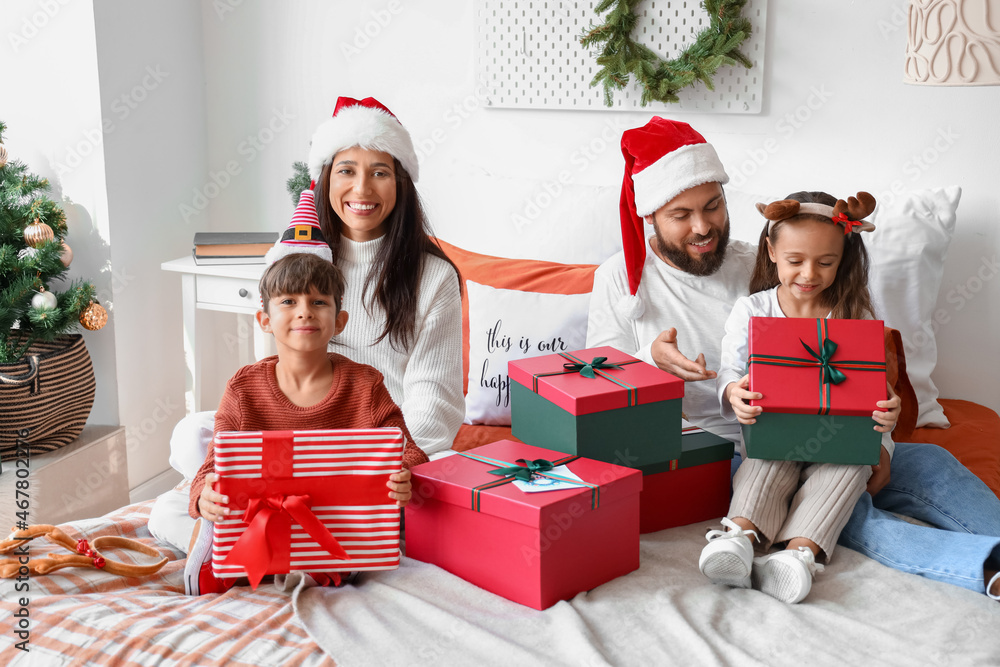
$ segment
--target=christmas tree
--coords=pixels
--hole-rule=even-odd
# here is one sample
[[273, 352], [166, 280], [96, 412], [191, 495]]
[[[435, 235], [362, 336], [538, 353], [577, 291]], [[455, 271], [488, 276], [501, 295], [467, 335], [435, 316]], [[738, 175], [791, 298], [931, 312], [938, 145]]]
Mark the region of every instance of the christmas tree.
[[106, 321], [108, 315], [96, 301], [94, 285], [80, 279], [64, 284], [73, 253], [63, 240], [67, 232], [65, 212], [46, 194], [51, 188], [47, 180], [31, 173], [22, 162], [9, 158], [2, 144], [6, 125], [0, 121], [0, 365], [18, 361], [35, 341], [54, 341], [58, 336], [75, 331], [80, 324], [89, 329], [100, 329]]

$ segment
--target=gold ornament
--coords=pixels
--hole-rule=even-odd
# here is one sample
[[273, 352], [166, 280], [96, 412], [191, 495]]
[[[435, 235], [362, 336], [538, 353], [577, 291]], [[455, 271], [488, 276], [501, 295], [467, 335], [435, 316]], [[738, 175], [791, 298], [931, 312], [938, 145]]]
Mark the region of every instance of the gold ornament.
[[6, 164], [7, 160], [7, 152], [5, 148], [0, 144], [0, 169]]
[[23, 236], [26, 243], [32, 247], [37, 248], [46, 242], [53, 240], [55, 237], [53, 230], [46, 224], [36, 218], [34, 222], [30, 224], [25, 228]]
[[65, 267], [69, 267], [73, 259], [73, 252], [70, 246], [63, 240], [62, 245], [63, 249], [60, 258]]
[[82, 326], [88, 330], [95, 331], [104, 327], [108, 319], [108, 313], [98, 302], [91, 301], [81, 314], [79, 319]]

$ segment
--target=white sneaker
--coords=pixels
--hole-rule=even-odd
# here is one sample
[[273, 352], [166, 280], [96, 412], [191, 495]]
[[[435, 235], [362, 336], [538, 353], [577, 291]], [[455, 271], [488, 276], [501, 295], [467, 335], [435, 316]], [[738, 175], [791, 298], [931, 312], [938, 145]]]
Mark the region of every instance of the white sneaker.
[[757, 536], [757, 532], [744, 530], [728, 518], [722, 518], [722, 524], [731, 530], [713, 530], [708, 532], [706, 536], [708, 543], [702, 550], [699, 560], [699, 570], [714, 583], [741, 588], [749, 588], [751, 584], [751, 572], [753, 560], [753, 544], [748, 535]]
[[777, 599], [790, 604], [798, 603], [809, 594], [814, 573], [823, 571], [824, 565], [816, 563], [812, 551], [806, 547], [800, 547], [796, 550], [784, 550], [754, 559], [752, 578], [753, 587]]
[[1000, 593], [1000, 572], [996, 573], [986, 585], [986, 593], [989, 598], [996, 600], [1000, 600], [1000, 594], [995, 594], [990, 591], [996, 586], [998, 589], [998, 593]]

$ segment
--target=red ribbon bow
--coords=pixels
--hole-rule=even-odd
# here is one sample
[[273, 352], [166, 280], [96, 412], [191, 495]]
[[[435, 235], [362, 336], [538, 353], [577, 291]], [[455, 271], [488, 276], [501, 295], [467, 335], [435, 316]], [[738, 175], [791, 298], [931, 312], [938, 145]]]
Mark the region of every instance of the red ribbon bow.
[[842, 212], [832, 217], [833, 222], [842, 224], [844, 227], [844, 235], [847, 235], [853, 231], [855, 226], [859, 227], [862, 226], [863, 222], [850, 220], [845, 213]]
[[77, 552], [88, 557], [92, 558], [94, 566], [99, 569], [105, 567], [106, 563], [105, 559], [99, 555], [95, 555], [96, 553], [89, 545], [88, 541], [86, 539], [82, 539], [77, 542], [76, 547]]
[[350, 560], [349, 556], [329, 530], [315, 515], [310, 508], [308, 495], [270, 495], [250, 499], [243, 520], [249, 526], [236, 542], [223, 562], [230, 565], [240, 565], [246, 570], [251, 586], [255, 589], [273, 563], [277, 569], [288, 567], [291, 550], [291, 522], [295, 521], [323, 548], [337, 559]]

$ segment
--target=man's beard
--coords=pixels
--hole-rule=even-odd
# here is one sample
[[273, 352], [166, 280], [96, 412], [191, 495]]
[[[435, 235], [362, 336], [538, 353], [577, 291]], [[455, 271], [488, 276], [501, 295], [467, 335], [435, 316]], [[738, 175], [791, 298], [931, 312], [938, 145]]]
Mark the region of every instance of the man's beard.
[[[709, 235], [696, 235], [685, 239], [682, 245], [670, 245], [664, 241], [656, 224], [653, 225], [659, 252], [667, 260], [680, 270], [696, 276], [709, 276], [718, 271], [724, 261], [729, 239], [730, 227], [728, 217], [721, 236], [714, 228]], [[713, 251], [693, 257], [688, 254], [686, 245], [690, 243], [700, 243], [718, 237], [718, 242], [716, 247]]]

